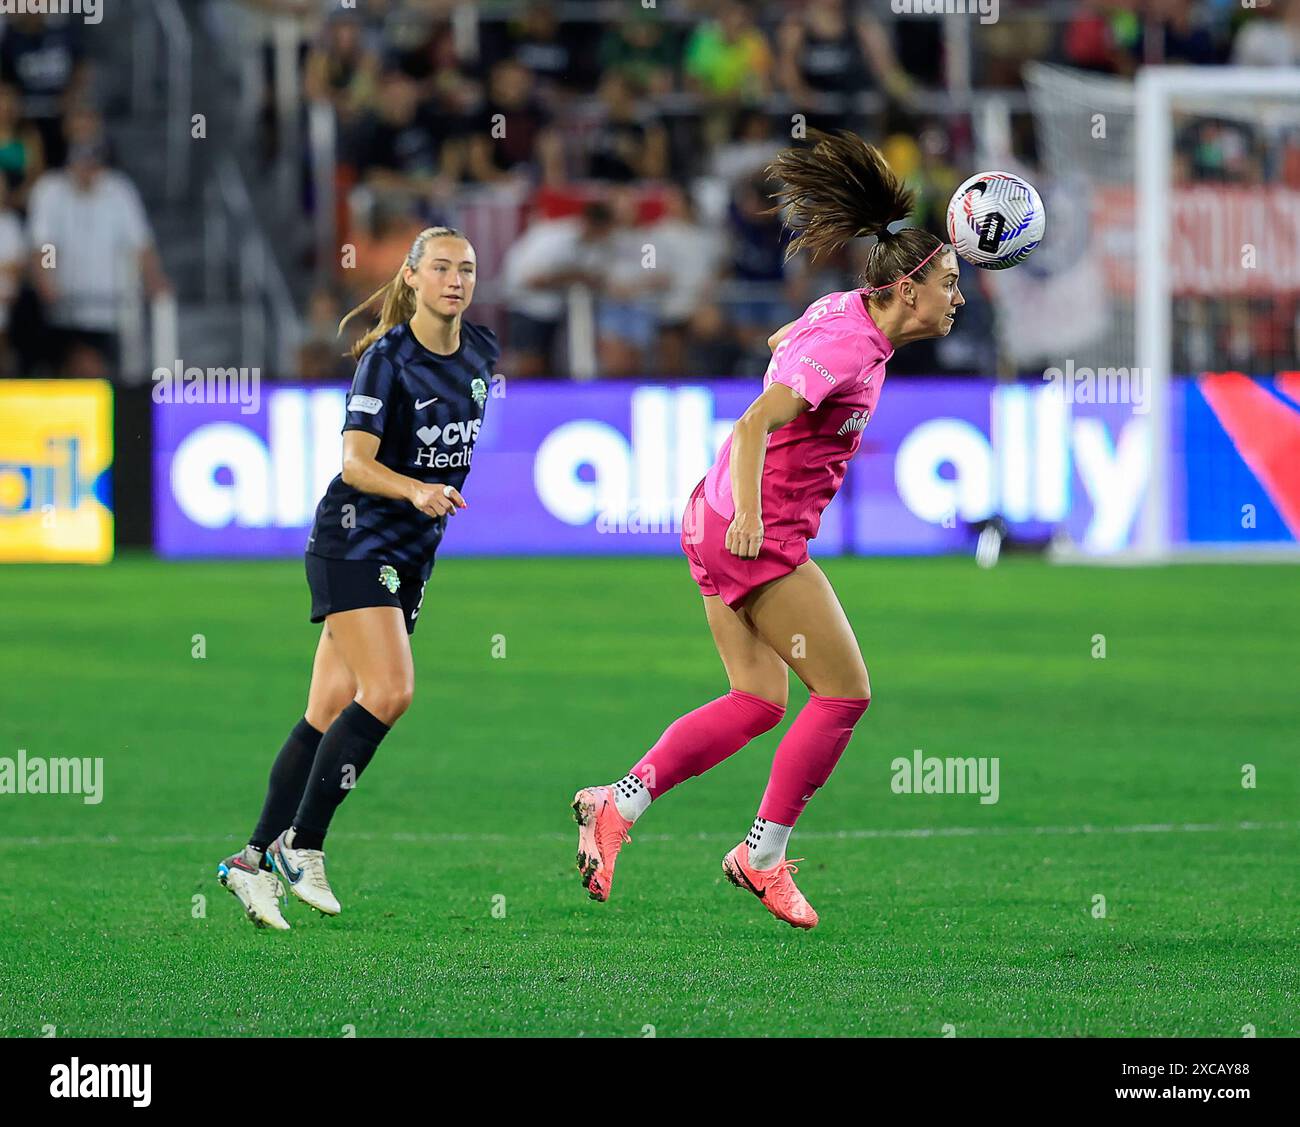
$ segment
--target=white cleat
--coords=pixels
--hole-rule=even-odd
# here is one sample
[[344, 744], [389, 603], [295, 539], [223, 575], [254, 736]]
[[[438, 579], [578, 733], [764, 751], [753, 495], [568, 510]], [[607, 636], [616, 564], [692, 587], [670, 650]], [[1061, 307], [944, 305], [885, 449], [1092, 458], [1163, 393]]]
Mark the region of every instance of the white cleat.
[[267, 857], [275, 870], [296, 897], [325, 915], [339, 915], [341, 907], [330, 886], [325, 872], [325, 853], [320, 850], [291, 848], [284, 842], [289, 831], [285, 831], [268, 847]]
[[261, 869], [248, 860], [241, 851], [219, 863], [217, 873], [219, 882], [239, 900], [248, 919], [257, 927], [288, 931], [290, 927], [280, 909], [279, 900], [284, 894], [283, 887], [272, 871]]

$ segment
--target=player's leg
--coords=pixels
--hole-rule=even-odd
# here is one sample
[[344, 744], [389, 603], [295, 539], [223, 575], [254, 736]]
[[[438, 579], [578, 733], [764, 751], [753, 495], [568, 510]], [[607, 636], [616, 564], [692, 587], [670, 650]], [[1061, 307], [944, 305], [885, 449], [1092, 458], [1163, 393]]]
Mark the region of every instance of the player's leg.
[[326, 619], [333, 648], [356, 682], [355, 698], [344, 706], [322, 736], [291, 828], [280, 835], [269, 848], [270, 859], [298, 897], [324, 913], [337, 914], [339, 907], [325, 877], [323, 845], [334, 813], [356, 784], [392, 725], [408, 708], [413, 695], [414, 673], [405, 615], [402, 607], [374, 606], [330, 614]]
[[770, 911], [795, 926], [810, 927], [817, 923], [816, 914], [794, 886], [784, 852], [791, 832], [807, 803], [829, 777], [851, 737], [854, 726], [870, 704], [870, 683], [857, 640], [829, 581], [816, 564], [809, 560], [787, 575], [766, 585], [747, 598], [745, 606], [758, 634], [782, 657], [809, 689], [810, 698], [778, 745], [767, 787], [749, 836], [724, 859], [724, 871], [733, 882], [758, 893]]
[[759, 634], [773, 647], [807, 687], [811, 696], [778, 748], [760, 814], [771, 815], [785, 814], [797, 818], [817, 788], [825, 783], [848, 742], [855, 724], [870, 704], [871, 692], [869, 677], [856, 636], [826, 575], [811, 559], [790, 574], [757, 591], [746, 606]]
[[322, 633], [314, 660], [305, 718], [312, 727], [323, 734], [340, 714], [356, 697], [358, 688], [355, 674], [344, 659], [334, 639], [330, 624], [326, 622], [322, 627]]
[[315, 656], [305, 715], [290, 735], [272, 767], [267, 796], [259, 822], [250, 840], [250, 847], [263, 850], [283, 831], [289, 827], [302, 799], [323, 734], [353, 699], [357, 691], [356, 679], [333, 640], [330, 626], [327, 622], [322, 629]]
[[410, 705], [414, 687], [414, 667], [402, 609], [379, 605], [329, 615], [326, 622], [333, 645], [355, 684], [355, 695], [340, 710], [323, 735], [307, 785], [293, 820], [296, 843], [303, 848], [320, 849], [335, 810], [357, 783], [385, 735]]
[[588, 788], [575, 796], [575, 814], [580, 825], [579, 870], [593, 899], [608, 899], [615, 860], [630, 827], [653, 800], [687, 779], [705, 773], [782, 720], [788, 691], [788, 670], [778, 654], [756, 633], [744, 612], [732, 611], [717, 594], [703, 598], [707, 620], [730, 684], [730, 691], [672, 722], [656, 743], [622, 779], [608, 787]]
[[703, 597], [706, 619], [729, 681], [730, 692], [677, 719], [616, 787], [620, 790], [619, 809], [634, 821], [651, 801], [689, 778], [705, 773], [756, 737], [781, 722], [788, 697], [788, 669], [776, 651], [755, 630], [747, 614], [727, 607], [720, 596]]
[[269, 845], [290, 823], [301, 801], [323, 733], [357, 693], [355, 679], [333, 643], [328, 623], [322, 629], [315, 656], [305, 715], [290, 733], [272, 765], [261, 816], [244, 849], [218, 864], [218, 879], [242, 903], [247, 917], [257, 925], [281, 930], [289, 928], [279, 908], [280, 885], [264, 855]]

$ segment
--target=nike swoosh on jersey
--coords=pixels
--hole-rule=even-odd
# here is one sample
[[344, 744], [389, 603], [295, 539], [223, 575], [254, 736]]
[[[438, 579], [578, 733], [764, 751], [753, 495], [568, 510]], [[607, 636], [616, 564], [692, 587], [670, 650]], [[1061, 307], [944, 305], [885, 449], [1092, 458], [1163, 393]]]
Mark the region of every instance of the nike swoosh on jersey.
[[415, 404], [415, 410], [422, 410], [433, 403], [436, 402], [438, 397], [434, 397], [427, 400], [421, 401], [417, 400]]

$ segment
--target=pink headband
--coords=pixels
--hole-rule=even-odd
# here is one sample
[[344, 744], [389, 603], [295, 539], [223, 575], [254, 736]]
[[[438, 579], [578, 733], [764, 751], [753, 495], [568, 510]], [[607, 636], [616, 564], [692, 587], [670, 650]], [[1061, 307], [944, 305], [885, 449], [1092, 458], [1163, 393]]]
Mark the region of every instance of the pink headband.
[[883, 291], [896, 285], [909, 278], [928, 263], [935, 255], [947, 245], [941, 242], [938, 246], [909, 272], [888, 285], [877, 287], [867, 287], [860, 292], [867, 294]]

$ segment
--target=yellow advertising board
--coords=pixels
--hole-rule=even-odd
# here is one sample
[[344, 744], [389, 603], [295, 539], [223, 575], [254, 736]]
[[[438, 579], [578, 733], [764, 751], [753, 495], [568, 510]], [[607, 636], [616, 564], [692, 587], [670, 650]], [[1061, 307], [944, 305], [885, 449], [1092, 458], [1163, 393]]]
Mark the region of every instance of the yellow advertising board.
[[106, 563], [113, 558], [114, 531], [111, 489], [111, 469], [113, 456], [112, 389], [105, 380], [0, 380], [0, 561]]

